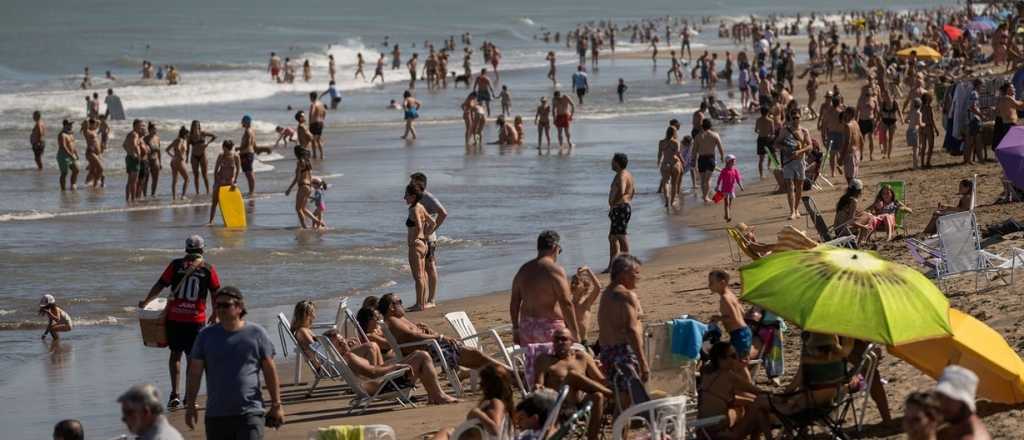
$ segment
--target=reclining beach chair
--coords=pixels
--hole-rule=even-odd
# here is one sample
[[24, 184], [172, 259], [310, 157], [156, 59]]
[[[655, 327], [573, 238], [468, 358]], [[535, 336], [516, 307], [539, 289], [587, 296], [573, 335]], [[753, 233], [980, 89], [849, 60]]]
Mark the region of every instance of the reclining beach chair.
[[387, 325], [384, 321], [380, 321], [379, 323], [385, 336], [395, 352], [396, 359], [401, 359], [405, 357], [407, 349], [415, 347], [420, 347], [428, 352], [435, 363], [446, 376], [453, 390], [457, 397], [463, 397], [463, 388], [458, 375], [459, 365], [449, 365], [444, 358], [443, 353], [440, 346], [436, 340], [428, 340], [399, 344]]
[[358, 415], [366, 411], [370, 403], [379, 400], [384, 401], [394, 399], [403, 407], [416, 407], [411, 398], [412, 387], [402, 388], [395, 380], [405, 375], [411, 370], [407, 367], [390, 372], [374, 380], [379, 380], [381, 384], [374, 393], [370, 393], [365, 389], [365, 384], [351, 369], [343, 357], [337, 351], [329, 339], [321, 334], [318, 338], [322, 350], [326, 350], [326, 354], [316, 350], [317, 357], [322, 357], [322, 362], [327, 366], [337, 371], [339, 376], [347, 383], [355, 395], [350, 402], [347, 414], [351, 414], [358, 409]]
[[847, 225], [840, 225], [834, 228], [829, 226], [814, 202], [810, 196], [802, 196], [801, 200], [809, 217], [808, 222], [812, 223], [822, 242], [832, 246], [841, 247], [856, 248], [856, 236], [851, 233]]
[[634, 421], [641, 422], [646, 426], [650, 434], [648, 438], [657, 439], [683, 440], [687, 438], [686, 413], [688, 397], [684, 396], [674, 396], [650, 401], [630, 406], [621, 412], [613, 423], [612, 432], [613, 440], [619, 440], [633, 437], [627, 435], [626, 431]]
[[729, 243], [730, 256], [733, 261], [737, 263], [741, 262], [744, 254], [752, 261], [761, 258], [759, 254], [750, 249], [749, 245], [750, 243], [736, 228], [728, 227], [726, 231], [730, 239]]
[[[309, 359], [306, 352], [301, 349], [290, 329], [290, 323], [284, 313], [280, 313], [277, 315], [279, 336], [282, 346], [282, 353], [286, 358], [288, 353], [287, 344], [291, 344], [296, 361], [296, 370], [301, 369], [303, 363], [308, 367], [313, 374], [313, 381], [306, 394], [305, 397], [311, 397], [314, 391], [321, 381], [326, 380], [341, 380], [341, 373], [328, 362], [326, 362], [322, 359]], [[294, 384], [298, 385], [298, 373], [296, 373], [296, 381]]]
[[[511, 324], [503, 325], [489, 329], [483, 332], [477, 332], [474, 326], [465, 311], [458, 311], [445, 314], [445, 318], [458, 335], [460, 340], [467, 346], [479, 349], [484, 353], [493, 355], [499, 359], [503, 359], [515, 378], [521, 392], [527, 392], [519, 373], [523, 369], [522, 350], [516, 344], [510, 347], [505, 345], [498, 332], [512, 330]], [[493, 340], [494, 350], [485, 349], [485, 339]], [[476, 382], [476, 370], [472, 376], [470, 389]]]
[[965, 211], [944, 215], [938, 219], [938, 244], [941, 257], [936, 267], [936, 280], [942, 283], [953, 277], [970, 273], [975, 273], [975, 291], [978, 291], [981, 274], [994, 274], [1001, 279], [1001, 273], [1008, 270], [1010, 274], [1009, 285], [1013, 285], [1016, 268], [1024, 268], [1024, 250], [1012, 247], [1010, 259], [981, 249], [980, 236], [974, 211]]
[[[340, 299], [334, 322], [326, 322], [314, 323], [310, 328], [314, 330], [321, 329], [339, 329], [343, 324], [343, 311], [347, 309], [348, 297]], [[296, 356], [294, 368], [294, 384], [301, 382], [301, 370], [302, 356]], [[287, 347], [285, 347], [285, 338], [283, 333], [279, 334], [281, 340], [283, 353], [287, 358]], [[285, 330], [290, 336], [290, 330], [286, 326]], [[279, 332], [281, 330], [279, 326]]]

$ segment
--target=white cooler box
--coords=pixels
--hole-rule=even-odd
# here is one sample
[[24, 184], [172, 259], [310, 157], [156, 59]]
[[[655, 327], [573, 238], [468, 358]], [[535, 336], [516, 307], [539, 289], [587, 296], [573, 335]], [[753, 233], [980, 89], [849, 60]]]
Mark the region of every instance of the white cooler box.
[[138, 310], [139, 321], [144, 345], [150, 347], [167, 347], [168, 344], [167, 339], [164, 312], [168, 301], [164, 298], [157, 298], [148, 304], [146, 308]]

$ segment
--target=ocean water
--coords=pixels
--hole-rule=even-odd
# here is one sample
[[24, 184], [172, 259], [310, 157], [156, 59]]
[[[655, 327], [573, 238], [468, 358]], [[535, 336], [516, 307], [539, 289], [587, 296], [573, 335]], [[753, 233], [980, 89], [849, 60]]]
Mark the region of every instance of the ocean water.
[[[394, 292], [412, 294], [405, 247], [403, 188], [410, 173], [423, 170], [451, 215], [440, 231], [441, 300], [506, 289], [518, 264], [533, 257], [534, 236], [543, 229], [556, 229], [564, 236], [566, 268], [584, 264], [599, 268], [607, 263], [606, 194], [612, 175], [608, 161], [613, 152], [628, 152], [640, 188], [630, 232], [634, 249], [643, 256], [660, 247], [701, 238], [701, 234], [684, 226], [686, 209], [667, 214], [654, 190], [659, 178], [654, 166], [657, 143], [669, 118], [687, 121], [702, 94], [691, 81], [682, 86], [664, 84], [666, 61], [653, 70], [649, 60], [605, 60], [591, 76], [593, 87], [572, 128], [578, 147], [569, 154], [537, 152], [531, 119], [538, 97], [551, 95], [543, 54], [554, 49], [559, 57], [559, 82], [566, 84], [576, 59], [571, 49], [534, 39], [546, 29], [565, 33], [577, 23], [610, 19], [620, 22], [664, 15], [739, 17], [754, 14], [836, 11], [851, 5], [833, 0], [678, 2], [659, 0], [625, 5], [609, 0], [565, 1], [471, 2], [465, 0], [356, 2], [306, 1], [295, 5], [264, 0], [181, 1], [160, 3], [126, 1], [7, 0], [0, 18], [0, 372], [0, 395], [10, 398], [0, 406], [0, 421], [13, 439], [46, 436], [55, 421], [69, 417], [83, 419], [92, 439], [123, 434], [114, 398], [131, 383], [154, 382], [167, 391], [166, 351], [141, 347], [133, 309], [171, 259], [181, 255], [183, 239], [194, 232], [207, 237], [209, 261], [216, 265], [225, 284], [238, 285], [247, 294], [254, 321], [272, 329], [274, 316], [301, 298], [314, 298], [327, 308], [335, 298]], [[55, 135], [64, 117], [80, 121], [85, 115], [84, 95], [113, 87], [122, 99], [129, 117], [156, 121], [166, 146], [176, 128], [196, 118], [220, 138], [238, 140], [241, 115], [252, 114], [261, 145], [273, 144], [275, 125], [294, 125], [291, 108], [306, 109], [309, 91], [326, 89], [326, 54], [335, 55], [344, 104], [327, 116], [326, 160], [315, 163], [313, 172], [328, 179], [326, 232], [297, 231], [292, 198], [283, 195], [295, 164], [287, 150], [257, 166], [257, 195], [248, 207], [250, 228], [241, 232], [206, 226], [208, 198], [200, 196], [176, 203], [169, 200], [169, 169], [163, 170], [158, 197], [127, 208], [123, 202], [123, 154], [117, 146], [129, 126], [114, 122], [105, 191], [58, 192]], [[389, 99], [399, 99], [408, 79], [405, 69], [385, 71], [386, 84], [373, 86], [352, 78], [356, 52], [365, 55], [369, 77], [383, 42], [400, 43], [404, 58], [454, 34], [458, 44], [449, 69], [461, 71], [461, 32], [472, 34], [474, 72], [483, 65], [478, 46], [487, 39], [502, 49], [501, 79], [513, 96], [513, 112], [527, 119], [527, 145], [521, 148], [486, 147], [481, 154], [466, 154], [458, 105], [468, 91], [460, 87], [429, 93], [421, 82], [416, 96], [424, 102], [417, 143], [401, 142], [401, 114], [385, 109]], [[75, 319], [76, 329], [59, 344], [38, 342], [44, 323], [34, 312], [40, 294], [52, 292]], [[314, 81], [284, 85], [271, 83], [265, 70], [270, 51], [314, 65]], [[748, 178], [753, 176], [753, 128], [744, 124], [720, 127], [727, 149], [737, 154]], [[35, 171], [28, 143], [32, 110], [41, 110], [50, 131], [43, 172]], [[138, 79], [142, 60], [178, 66], [183, 82], [175, 87]], [[717, 39], [714, 24], [694, 37], [694, 49], [741, 50]], [[936, 5], [929, 1], [870, 1], [857, 7], [915, 8]], [[613, 99], [619, 77], [631, 86], [624, 105]], [[92, 68], [93, 89], [78, 89], [84, 65]], [[640, 50], [620, 33], [618, 50]], [[494, 127], [487, 127], [485, 140], [495, 139]], [[717, 94], [732, 103], [724, 87]], [[102, 79], [108, 69], [118, 80]]]

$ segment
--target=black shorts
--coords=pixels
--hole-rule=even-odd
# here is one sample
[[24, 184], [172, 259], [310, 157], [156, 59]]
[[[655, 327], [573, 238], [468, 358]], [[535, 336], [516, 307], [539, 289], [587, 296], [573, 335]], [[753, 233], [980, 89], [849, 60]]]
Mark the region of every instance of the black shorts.
[[611, 222], [610, 229], [610, 235], [626, 235], [631, 215], [631, 205], [627, 203], [611, 207], [608, 215]]
[[254, 153], [240, 153], [239, 155], [241, 164], [242, 172], [248, 173], [253, 171], [253, 166], [255, 155]]
[[311, 134], [315, 136], [319, 136], [322, 135], [324, 126], [323, 122], [311, 122], [310, 125], [310, 130]]
[[773, 146], [774, 138], [770, 136], [761, 136], [757, 138], [756, 150], [756, 154], [763, 155], [773, 152]]
[[187, 355], [189, 355], [199, 331], [203, 328], [203, 324], [187, 322], [182, 322], [166, 320], [166, 332], [168, 344], [168, 348], [173, 351], [183, 352]]
[[870, 120], [858, 120], [858, 124], [861, 134], [866, 136], [871, 134], [874, 130], [874, 121], [869, 119]]
[[32, 144], [32, 150], [35, 154], [39, 155], [43, 154], [43, 153], [45, 149], [45, 141], [39, 141], [39, 142]]
[[577, 96], [582, 98], [587, 93], [587, 89], [583, 88], [578, 88], [574, 91], [576, 91]]
[[698, 172], [702, 173], [707, 172], [714, 172], [716, 164], [715, 157], [712, 153], [712, 155], [699, 155], [697, 159], [697, 166]]

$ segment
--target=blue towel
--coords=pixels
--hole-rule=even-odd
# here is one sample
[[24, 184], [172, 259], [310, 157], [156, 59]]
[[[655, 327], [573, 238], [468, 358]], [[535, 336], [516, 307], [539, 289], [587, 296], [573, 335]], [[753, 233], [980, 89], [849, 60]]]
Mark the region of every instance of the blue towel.
[[678, 356], [690, 360], [696, 360], [700, 358], [700, 352], [703, 341], [704, 335], [708, 328], [708, 326], [698, 321], [691, 319], [676, 319], [669, 322], [671, 339], [671, 352], [673, 356]]

